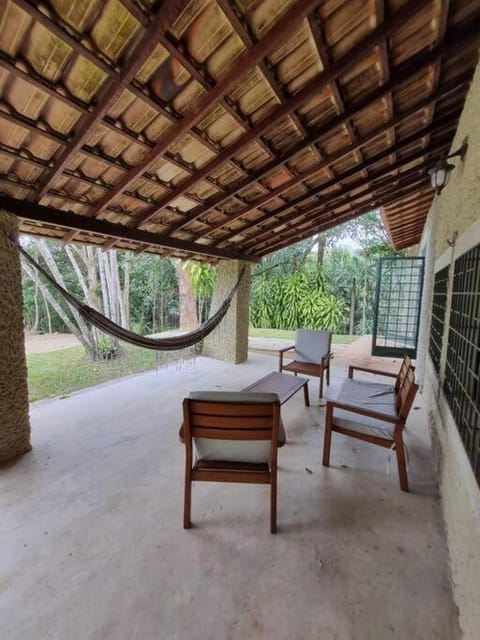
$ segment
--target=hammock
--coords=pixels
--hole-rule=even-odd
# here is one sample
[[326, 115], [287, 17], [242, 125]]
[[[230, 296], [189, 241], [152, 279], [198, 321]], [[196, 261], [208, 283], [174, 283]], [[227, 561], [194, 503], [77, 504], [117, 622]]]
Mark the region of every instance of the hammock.
[[216, 312], [196, 329], [186, 334], [164, 338], [153, 338], [145, 337], [130, 331], [113, 322], [96, 310], [82, 303], [56, 282], [44, 268], [17, 243], [17, 247], [26, 260], [32, 264], [62, 295], [82, 316], [86, 321], [94, 325], [103, 331], [133, 345], [160, 351], [179, 350], [196, 344], [213, 331], [219, 324], [227, 312], [245, 271], [245, 266], [241, 272], [239, 278], [228, 296]]

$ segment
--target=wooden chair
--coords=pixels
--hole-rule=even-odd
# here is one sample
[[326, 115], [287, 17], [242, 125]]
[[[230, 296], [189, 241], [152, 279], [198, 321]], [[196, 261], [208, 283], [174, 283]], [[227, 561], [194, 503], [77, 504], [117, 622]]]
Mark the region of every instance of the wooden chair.
[[[277, 395], [269, 393], [221, 392], [195, 392], [183, 401], [183, 412], [184, 416], [183, 431], [186, 453], [184, 509], [184, 528], [191, 528], [191, 481], [232, 482], [263, 484], [270, 484], [270, 526], [272, 534], [276, 532], [277, 488], [277, 455], [280, 424], [280, 403]], [[196, 455], [194, 461], [194, 448]]]
[[[323, 397], [323, 384], [324, 372], [326, 375], [327, 386], [330, 384], [330, 360], [333, 355], [331, 351], [331, 340], [332, 336], [331, 332], [315, 330], [299, 329], [296, 333], [295, 345], [279, 350], [279, 372], [286, 371], [292, 372], [296, 375], [300, 373], [311, 376], [319, 377], [319, 398]], [[284, 362], [284, 353], [294, 349], [295, 355], [293, 360], [288, 362]]]
[[413, 367], [405, 369], [401, 369], [402, 374], [398, 389], [389, 395], [385, 395], [385, 391], [375, 390], [374, 383], [365, 383], [350, 379], [345, 380], [337, 401], [327, 401], [323, 456], [323, 465], [329, 467], [330, 454], [332, 431], [381, 446], [395, 450], [401, 489], [405, 492], [409, 490], [404, 447], [402, 435], [408, 415], [419, 387], [415, 383]]
[[393, 373], [382, 370], [378, 370], [354, 365], [350, 365], [348, 369], [348, 378], [353, 379], [354, 375], [354, 371], [358, 371], [395, 378], [394, 392], [397, 393], [409, 369], [413, 371], [416, 369], [412, 364], [411, 356], [405, 355], [403, 359], [398, 373]]

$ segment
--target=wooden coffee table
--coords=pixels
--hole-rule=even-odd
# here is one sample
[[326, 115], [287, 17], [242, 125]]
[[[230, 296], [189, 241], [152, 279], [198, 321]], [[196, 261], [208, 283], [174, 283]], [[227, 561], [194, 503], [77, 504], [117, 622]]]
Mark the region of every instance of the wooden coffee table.
[[281, 406], [303, 387], [304, 393], [305, 406], [310, 406], [309, 401], [308, 385], [309, 379], [304, 377], [285, 374], [277, 372], [272, 372], [241, 390], [247, 392], [272, 393], [277, 393], [279, 397]]

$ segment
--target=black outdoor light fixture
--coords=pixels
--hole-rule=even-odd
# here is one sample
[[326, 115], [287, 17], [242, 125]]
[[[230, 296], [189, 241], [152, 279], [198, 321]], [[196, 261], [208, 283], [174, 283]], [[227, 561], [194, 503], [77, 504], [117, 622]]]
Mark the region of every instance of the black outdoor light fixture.
[[447, 160], [454, 157], [459, 157], [463, 160], [464, 157], [468, 148], [467, 138], [465, 138], [461, 146], [457, 151], [445, 156], [441, 157], [435, 166], [435, 167], [429, 170], [432, 188], [434, 189], [436, 194], [440, 194], [442, 190], [448, 182], [450, 173], [455, 167], [455, 165], [448, 163]]

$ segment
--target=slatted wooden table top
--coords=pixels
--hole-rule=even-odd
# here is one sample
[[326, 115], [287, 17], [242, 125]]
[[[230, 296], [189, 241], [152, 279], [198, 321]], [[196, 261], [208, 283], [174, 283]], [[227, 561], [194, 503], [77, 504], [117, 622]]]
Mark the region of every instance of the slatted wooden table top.
[[283, 404], [297, 392], [302, 388], [308, 389], [308, 385], [309, 379], [299, 376], [295, 376], [276, 372], [272, 372], [243, 389], [242, 391], [246, 391], [264, 393], [277, 393], [280, 399], [280, 404]]

